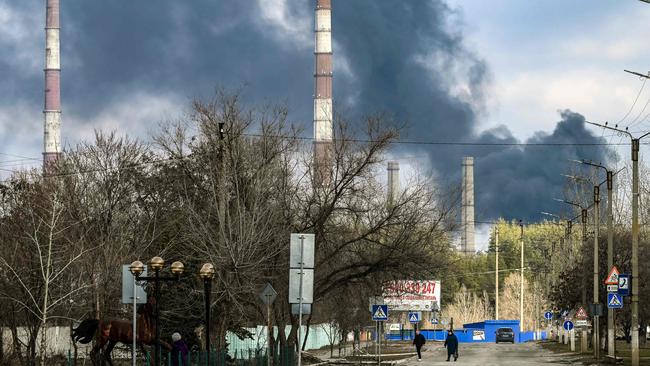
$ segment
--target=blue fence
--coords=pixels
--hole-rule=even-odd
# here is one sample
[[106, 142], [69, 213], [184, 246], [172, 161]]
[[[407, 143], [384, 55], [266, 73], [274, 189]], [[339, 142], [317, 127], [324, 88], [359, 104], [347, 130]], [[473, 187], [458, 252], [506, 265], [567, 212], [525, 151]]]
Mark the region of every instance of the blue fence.
[[[520, 332], [519, 327], [519, 321], [515, 320], [505, 320], [501, 321], [487, 320], [483, 322], [464, 324], [463, 328], [453, 330], [460, 343], [489, 342], [496, 342], [496, 332], [498, 328], [507, 327], [512, 329], [515, 334], [515, 340], [517, 343], [547, 339], [547, 332], [541, 332], [536, 335], [534, 331]], [[447, 330], [420, 330], [427, 340], [438, 341], [445, 341], [447, 334]], [[410, 330], [401, 330], [403, 331], [386, 334], [386, 339], [391, 341], [406, 340], [412, 340], [414, 336], [414, 331]]]

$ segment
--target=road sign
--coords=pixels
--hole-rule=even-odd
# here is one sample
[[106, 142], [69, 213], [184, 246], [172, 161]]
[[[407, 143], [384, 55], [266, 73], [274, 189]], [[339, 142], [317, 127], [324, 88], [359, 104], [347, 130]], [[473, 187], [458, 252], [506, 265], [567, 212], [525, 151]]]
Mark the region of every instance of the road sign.
[[386, 305], [379, 305], [377, 304], [372, 306], [372, 320], [375, 321], [387, 321], [388, 319], [388, 306]]
[[618, 283], [619, 272], [616, 266], [613, 266], [609, 274], [605, 280], [604, 283], [608, 285], [617, 285]]
[[573, 322], [569, 321], [565, 321], [563, 324], [563, 328], [568, 331], [572, 330], [574, 327], [574, 326]]
[[620, 274], [619, 277], [618, 290], [618, 294], [624, 296], [629, 296], [630, 292], [630, 281], [631, 279], [629, 274]]
[[576, 313], [575, 317], [578, 318], [586, 318], [589, 316], [583, 307], [580, 307]]
[[434, 318], [431, 318], [431, 323], [433, 324], [437, 324], [439, 323], [438, 319]]
[[553, 315], [553, 313], [549, 311], [546, 311], [544, 315], [545, 319], [550, 320], [552, 319]]
[[421, 318], [420, 313], [421, 312], [409, 312], [408, 317], [410, 323], [419, 323]]
[[[136, 291], [136, 303], [142, 304], [147, 302], [147, 293], [146, 293], [142, 283], [137, 283], [134, 279], [134, 275], [129, 271], [130, 264], [125, 264], [127, 265], [122, 265], [122, 303], [127, 304], [132, 304], [133, 300], [134, 284]], [[144, 266], [144, 272], [140, 275], [143, 277], [147, 277], [147, 265]]]
[[259, 294], [259, 296], [262, 301], [265, 305], [272, 305], [275, 300], [277, 296], [277, 293], [269, 282], [265, 286]]
[[563, 317], [563, 318], [568, 316], [570, 312], [568, 311], [570, 310], [565, 309], [564, 310], [563, 309], [561, 313], [561, 317]]
[[[607, 285], [607, 292], [618, 292], [619, 290], [619, 289], [618, 285]], [[620, 277], [619, 278], [620, 280]]]
[[608, 293], [608, 308], [619, 309], [623, 307], [623, 304], [622, 295], [615, 293]]
[[300, 303], [300, 285], [302, 281], [302, 303], [313, 303], [313, 289], [314, 269], [302, 269], [302, 273], [300, 269], [290, 269], [289, 284], [289, 303]]
[[580, 319], [582, 320], [576, 320], [575, 322], [575, 326], [578, 327], [586, 327], [590, 324], [588, 324], [588, 320], [584, 319]]
[[[301, 262], [303, 262], [303, 268], [314, 268], [315, 234], [293, 233], [290, 236], [290, 268], [301, 268]], [[302, 251], [301, 248], [301, 241], [302, 243]]]

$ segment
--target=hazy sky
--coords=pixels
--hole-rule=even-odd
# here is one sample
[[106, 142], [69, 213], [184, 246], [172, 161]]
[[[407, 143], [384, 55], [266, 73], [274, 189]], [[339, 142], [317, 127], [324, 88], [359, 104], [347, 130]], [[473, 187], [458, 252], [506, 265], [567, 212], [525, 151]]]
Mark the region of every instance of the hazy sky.
[[[600, 130], [585, 127], [584, 120], [619, 122], [631, 107], [643, 82], [621, 71], [626, 68], [642, 72], [650, 71], [650, 5], [634, 0], [491, 0], [333, 0], [334, 68], [334, 106], [353, 119], [366, 113], [387, 110], [408, 123], [403, 139], [426, 141], [518, 142], [619, 142]], [[305, 135], [311, 135], [313, 72], [313, 0], [62, 0], [62, 75], [63, 141], [66, 147], [93, 136], [94, 129], [113, 130], [145, 139], [161, 121], [181, 116], [194, 97], [208, 98], [216, 88], [243, 88], [247, 103], [286, 102], [292, 110], [291, 119], [305, 126]], [[476, 210], [478, 221], [499, 217], [537, 219], [541, 210], [558, 212], [561, 208], [550, 199], [561, 194], [568, 158], [582, 158], [606, 161], [611, 151], [605, 148], [455, 147], [396, 145], [391, 154], [401, 161], [405, 173], [414, 169], [434, 172], [437, 176], [453, 181], [458, 178], [462, 155], [476, 156]], [[45, 0], [6, 0], [0, 3], [0, 147], [0, 168], [7, 170], [38, 164], [42, 147], [42, 127]], [[648, 129], [650, 84], [622, 124], [634, 123], [634, 130]], [[620, 157], [627, 160], [628, 148], [621, 149]], [[33, 159], [18, 161], [17, 155]]]

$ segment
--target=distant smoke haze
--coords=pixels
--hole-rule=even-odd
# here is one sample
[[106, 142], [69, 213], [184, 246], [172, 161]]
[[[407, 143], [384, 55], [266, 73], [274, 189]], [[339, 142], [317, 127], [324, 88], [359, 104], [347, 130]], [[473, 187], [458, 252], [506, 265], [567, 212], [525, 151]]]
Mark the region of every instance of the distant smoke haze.
[[[193, 1], [157, 0], [154, 6], [148, 1], [115, 0], [62, 2], [61, 11], [63, 142], [74, 143], [76, 131], [87, 131], [100, 118], [102, 126], [113, 126], [122, 132], [154, 130], [170, 110], [160, 111], [160, 118], [153, 119], [150, 106], [163, 105], [176, 111], [187, 108], [187, 103], [175, 107], [167, 101], [189, 102], [192, 98], [209, 96], [216, 87], [235, 89], [243, 86], [246, 101], [254, 103], [286, 101], [292, 111], [291, 118], [305, 126], [305, 135], [311, 135], [313, 82], [313, 0], [226, 1], [200, 0]], [[383, 110], [408, 123], [403, 139], [426, 141], [516, 142], [516, 137], [504, 126], [485, 131], [476, 130], [485, 113], [491, 82], [488, 62], [466, 45], [460, 16], [442, 0], [418, 1], [392, 0], [333, 0], [334, 74], [335, 109], [353, 118]], [[612, 153], [604, 147], [476, 147], [395, 145], [392, 155], [426, 154], [437, 176], [460, 182], [461, 156], [474, 156], [476, 215], [479, 221], [498, 217], [536, 219], [541, 211], [559, 211], [551, 197], [561, 195], [564, 179], [559, 175], [567, 169], [566, 158], [582, 158], [605, 161]], [[25, 123], [40, 131], [40, 112], [42, 105], [42, 65], [34, 72], [25, 71], [24, 52], [1, 52], [0, 65], [9, 79], [0, 85], [0, 127], [6, 131], [21, 131], [20, 137], [5, 132], [0, 141], [13, 151], [37, 155], [42, 142], [33, 147], [35, 136], [24, 135], [12, 116], [30, 116]], [[34, 24], [34, 19], [44, 19], [43, 0], [23, 0], [0, 6], [17, 24], [12, 27], [21, 31], [20, 37], [0, 33], [0, 45], [6, 50], [38, 50], [31, 57], [42, 60], [43, 24]], [[586, 130], [582, 115], [567, 110], [560, 113], [554, 131], [534, 134], [530, 142], [597, 142], [601, 140]], [[135, 100], [151, 100], [150, 105], [142, 105], [143, 113]], [[131, 119], [113, 111], [133, 111]], [[557, 109], [571, 108], [569, 100]], [[523, 121], [504, 121], [510, 124], [527, 124]]]

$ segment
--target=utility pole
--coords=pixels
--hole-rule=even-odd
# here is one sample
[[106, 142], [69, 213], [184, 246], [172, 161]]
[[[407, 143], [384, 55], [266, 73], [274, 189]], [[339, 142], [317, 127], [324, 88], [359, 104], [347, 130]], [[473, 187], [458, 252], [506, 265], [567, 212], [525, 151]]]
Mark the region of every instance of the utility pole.
[[[591, 122], [587, 123], [600, 127], [609, 129], [627, 135], [631, 140], [631, 156], [633, 165], [632, 188], [632, 270], [631, 313], [631, 361], [632, 366], [638, 366], [640, 358], [639, 355], [639, 336], [638, 301], [638, 240], [639, 235], [638, 212], [639, 190], [639, 174], [638, 167], [640, 140], [650, 134], [649, 132], [636, 138], [626, 129], [625, 130], [619, 129], [617, 125], [613, 127], [607, 125], [603, 125]], [[650, 76], [631, 72], [631, 73], [650, 79]]]
[[[613, 268], [613, 177], [625, 168], [623, 168], [615, 172], [600, 164], [584, 160], [574, 160], [575, 162], [594, 167], [604, 170], [606, 174], [606, 181], [605, 179], [607, 190], [607, 269]], [[614, 314], [614, 310], [608, 307], [607, 324], [607, 344], [608, 356], [614, 357], [615, 347]], [[599, 221], [597, 220], [597, 230], [599, 226]], [[596, 204], [596, 195], [593, 200]], [[596, 281], [594, 285], [596, 287]]]
[[520, 243], [521, 251], [520, 282], [520, 330], [524, 330], [524, 314], [523, 310], [524, 294], [524, 249], [523, 230], [524, 226], [523, 225], [522, 220], [519, 220], [520, 230]]
[[495, 320], [499, 320], [499, 238], [498, 223], [495, 227]]
[[597, 310], [597, 306], [599, 302], [599, 219], [600, 187], [596, 185], [594, 188], [594, 221], [595, 225], [594, 242], [593, 279], [593, 323], [593, 336], [592, 343], [594, 351], [594, 356], [596, 360], [599, 360], [599, 349], [600, 351], [599, 342], [600, 338], [599, 321], [599, 315]]
[[568, 256], [570, 263], [573, 259], [573, 255], [572, 228], [573, 221], [571, 220], [567, 220], [567, 240]]
[[[581, 209], [582, 229], [582, 248], [586, 248], [587, 236], [587, 209]], [[586, 328], [582, 328], [581, 341], [581, 353], [586, 353], [588, 348], [587, 341], [587, 332]], [[583, 305], [586, 304], [586, 285], [584, 275], [583, 278], [583, 284], [582, 288], [583, 294], [582, 292], [583, 297], [582, 301]]]

